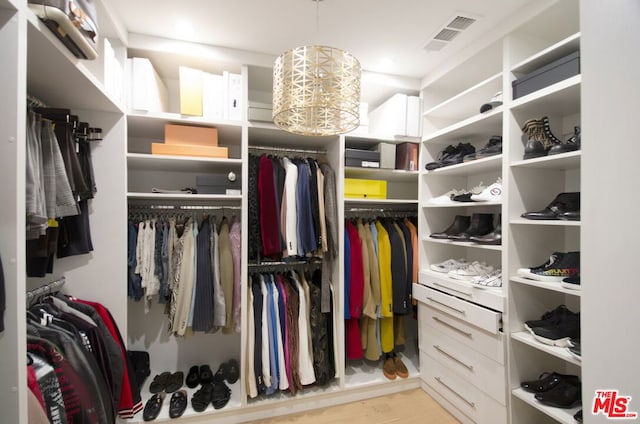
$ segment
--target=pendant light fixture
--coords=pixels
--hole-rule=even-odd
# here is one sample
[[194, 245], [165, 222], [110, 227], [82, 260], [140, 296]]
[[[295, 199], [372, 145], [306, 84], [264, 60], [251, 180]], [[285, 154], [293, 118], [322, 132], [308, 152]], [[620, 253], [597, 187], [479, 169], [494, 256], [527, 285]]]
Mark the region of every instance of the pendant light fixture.
[[[341, 49], [316, 44], [294, 48], [285, 52], [275, 60], [273, 75], [273, 121], [279, 128], [292, 133], [310, 136], [324, 136], [342, 134], [351, 131], [359, 126], [359, 116], [361, 69], [359, 62], [353, 55]], [[319, 0], [311, 0], [316, 2], [316, 17], [318, 22]]]

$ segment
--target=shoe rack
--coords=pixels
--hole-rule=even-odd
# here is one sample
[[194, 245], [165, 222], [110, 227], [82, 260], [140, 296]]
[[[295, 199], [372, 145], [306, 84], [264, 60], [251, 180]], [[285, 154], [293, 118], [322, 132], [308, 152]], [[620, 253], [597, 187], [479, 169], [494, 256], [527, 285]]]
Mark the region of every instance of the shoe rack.
[[[535, 342], [523, 326], [524, 321], [540, 318], [542, 314], [562, 304], [577, 312], [580, 308], [580, 291], [564, 289], [559, 283], [542, 283], [515, 276], [517, 269], [541, 265], [555, 251], [580, 251], [580, 221], [530, 221], [519, 217], [522, 212], [544, 209], [561, 191], [580, 191], [580, 151], [523, 160], [524, 146], [521, 127], [526, 120], [548, 116], [553, 134], [563, 141], [570, 137], [575, 125], [580, 125], [580, 74], [512, 101], [512, 81], [579, 48], [580, 39], [577, 0], [541, 6], [526, 23], [513, 29], [505, 38], [491, 44], [426, 80], [421, 94], [424, 104], [420, 176], [420, 284], [414, 286], [413, 293], [418, 302], [420, 346], [420, 366], [423, 388], [463, 422], [489, 423], [502, 422], [520, 423], [572, 422], [577, 408], [566, 410], [546, 407], [520, 388], [520, 381], [537, 379], [545, 370], [580, 376], [580, 362], [563, 349]], [[457, 215], [470, 215], [474, 213], [502, 214], [502, 244], [497, 246], [433, 239], [428, 235], [445, 230]], [[486, 262], [503, 270], [502, 287], [482, 290], [467, 282], [449, 279], [445, 274], [432, 271], [429, 266], [452, 258]], [[493, 134], [503, 137], [502, 154], [427, 171], [424, 165], [435, 160], [446, 146], [470, 142], [477, 150], [485, 145]], [[480, 183], [488, 186], [502, 178], [502, 202], [433, 204], [428, 201], [455, 189], [471, 190]], [[503, 91], [503, 104], [481, 114], [479, 108], [499, 91]], [[491, 372], [492, 379], [482, 378], [482, 374]]]

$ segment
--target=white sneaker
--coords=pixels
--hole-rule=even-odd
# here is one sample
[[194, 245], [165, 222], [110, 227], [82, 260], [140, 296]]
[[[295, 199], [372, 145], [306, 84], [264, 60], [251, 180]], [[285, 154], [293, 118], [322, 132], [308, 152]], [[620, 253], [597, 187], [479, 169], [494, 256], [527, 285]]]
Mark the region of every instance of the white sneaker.
[[474, 262], [462, 268], [448, 272], [447, 276], [453, 279], [470, 281], [474, 277], [478, 277], [485, 276], [489, 274], [494, 271], [493, 267], [483, 262], [474, 261]]
[[443, 262], [436, 264], [431, 264], [430, 269], [437, 272], [444, 273], [462, 268], [468, 266], [467, 260], [462, 258], [463, 259], [449, 259]]
[[471, 278], [471, 283], [476, 287], [481, 289], [485, 289], [498, 287], [502, 287], [502, 274], [500, 269], [498, 269], [485, 276], [479, 276]]
[[486, 202], [484, 201], [498, 202], [502, 201], [502, 184], [500, 177], [496, 182], [487, 187], [481, 192], [478, 194], [471, 194], [471, 200], [477, 202]]
[[452, 197], [457, 195], [464, 194], [466, 191], [462, 190], [453, 189], [448, 192], [440, 196], [429, 199], [428, 202], [429, 204], [440, 205], [444, 205], [453, 204]]

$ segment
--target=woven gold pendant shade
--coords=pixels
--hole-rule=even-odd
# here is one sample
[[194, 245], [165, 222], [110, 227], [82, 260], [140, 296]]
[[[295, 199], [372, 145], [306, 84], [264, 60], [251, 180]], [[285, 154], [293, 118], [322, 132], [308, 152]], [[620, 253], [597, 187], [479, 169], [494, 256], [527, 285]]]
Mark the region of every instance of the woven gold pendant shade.
[[341, 134], [351, 131], [359, 126], [359, 113], [361, 68], [358, 60], [349, 53], [337, 48], [318, 45], [309, 45], [288, 50], [276, 59], [273, 76], [273, 118], [276, 125], [283, 130], [297, 134], [313, 136], [323, 136]]

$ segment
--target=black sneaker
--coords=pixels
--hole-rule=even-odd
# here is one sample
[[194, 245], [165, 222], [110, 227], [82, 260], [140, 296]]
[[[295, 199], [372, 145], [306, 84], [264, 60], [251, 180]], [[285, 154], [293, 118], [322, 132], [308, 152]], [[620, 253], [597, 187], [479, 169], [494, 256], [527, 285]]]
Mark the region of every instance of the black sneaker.
[[571, 338], [569, 342], [569, 347], [567, 347], [567, 349], [572, 356], [579, 360], [581, 360], [581, 346], [580, 339], [578, 338]]
[[493, 135], [489, 140], [486, 145], [473, 154], [465, 156], [464, 161], [468, 161], [476, 159], [480, 159], [500, 154], [502, 153], [502, 137], [497, 135]]
[[526, 278], [532, 279], [545, 282], [560, 282], [565, 278], [575, 276], [579, 274], [580, 262], [580, 252], [566, 252], [568, 253], [554, 252], [546, 263], [538, 267], [532, 268], [524, 268], [518, 269], [517, 274]]
[[525, 390], [531, 393], [540, 393], [548, 391], [560, 384], [563, 380], [567, 380], [575, 384], [579, 384], [579, 378], [574, 375], [567, 375], [554, 372], [545, 372], [536, 380], [521, 382], [521, 387]]
[[563, 379], [558, 385], [548, 391], [541, 393], [537, 393], [533, 396], [541, 403], [548, 406], [568, 409], [580, 404], [581, 400], [581, 384], [578, 382], [577, 384], [572, 381]]
[[428, 163], [424, 166], [426, 170], [434, 170], [445, 166], [443, 162], [446, 160], [459, 153], [458, 147], [452, 145], [448, 145], [445, 149], [438, 154], [436, 161]]
[[572, 312], [564, 305], [560, 305], [556, 309], [547, 312], [542, 315], [541, 319], [537, 320], [529, 320], [524, 323], [525, 328], [533, 334], [532, 330], [536, 327], [544, 327], [559, 324], [565, 316], [570, 315], [576, 315], [576, 313]]
[[570, 339], [575, 339], [580, 337], [580, 313], [573, 315], [567, 315], [561, 319], [559, 323], [554, 325], [535, 327], [530, 330], [532, 332], [535, 339], [545, 344], [560, 347], [568, 347]]
[[442, 161], [443, 166], [449, 166], [462, 163], [465, 156], [476, 153], [475, 147], [469, 143], [459, 143], [456, 147], [457, 151], [455, 154], [451, 155]]
[[562, 281], [561, 286], [568, 289], [573, 290], [581, 290], [581, 283], [580, 276], [578, 273], [578, 275], [571, 277], [564, 278]]

